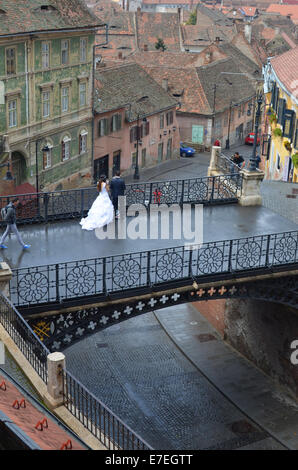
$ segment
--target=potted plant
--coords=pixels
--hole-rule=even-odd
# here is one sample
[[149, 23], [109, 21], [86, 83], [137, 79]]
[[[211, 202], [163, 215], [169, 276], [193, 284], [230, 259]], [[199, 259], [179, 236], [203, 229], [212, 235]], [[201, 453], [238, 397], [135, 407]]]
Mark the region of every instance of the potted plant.
[[296, 152], [292, 157], [292, 161], [295, 168], [298, 169], [298, 152]]
[[285, 147], [287, 151], [291, 152], [291, 145], [290, 140], [289, 142], [288, 140], [284, 142], [284, 147]]
[[269, 117], [269, 121], [271, 125], [274, 123], [276, 124], [277, 122], [277, 117], [276, 113], [272, 110], [271, 109], [271, 113]]
[[277, 127], [277, 129], [276, 127], [273, 131], [273, 135], [276, 137], [282, 137], [282, 131], [281, 129]]

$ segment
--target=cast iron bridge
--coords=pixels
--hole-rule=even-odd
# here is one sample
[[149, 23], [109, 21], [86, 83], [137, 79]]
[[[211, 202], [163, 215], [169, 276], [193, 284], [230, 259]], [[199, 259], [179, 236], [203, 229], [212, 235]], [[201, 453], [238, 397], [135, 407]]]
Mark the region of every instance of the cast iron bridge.
[[298, 309], [298, 231], [281, 233], [238, 239], [204, 243], [199, 248], [190, 250], [184, 246], [63, 263], [15, 269], [11, 283], [11, 299], [35, 332], [51, 351], [61, 350], [85, 336], [115, 323], [149, 311], [181, 303], [222, 298], [252, 298], [285, 304]]
[[[218, 241], [209, 241], [194, 249], [188, 249], [184, 246], [176, 246], [154, 249], [145, 248], [137, 252], [14, 268], [10, 287], [11, 300], [49, 350], [61, 350], [89, 334], [135, 315], [181, 303], [222, 298], [248, 297], [282, 303], [297, 309], [298, 236], [296, 226], [292, 224], [287, 231]], [[127, 205], [138, 203], [145, 205], [200, 203], [208, 206], [221, 205], [221, 213], [225, 210], [222, 204], [238, 202], [242, 180], [239, 174], [127, 185]], [[78, 218], [85, 215], [96, 196], [96, 187], [84, 189], [24, 195], [19, 196], [22, 204], [18, 214], [19, 223], [49, 222], [64, 219]], [[0, 206], [6, 204], [10, 196], [0, 198]], [[271, 219], [266, 211], [259, 219], [268, 219], [270, 227]], [[209, 216], [212, 220], [218, 216], [214, 208]], [[281, 223], [282, 219], [276, 221], [274, 229]], [[63, 224], [61, 234], [66, 229]], [[253, 213], [254, 222], [257, 213]]]

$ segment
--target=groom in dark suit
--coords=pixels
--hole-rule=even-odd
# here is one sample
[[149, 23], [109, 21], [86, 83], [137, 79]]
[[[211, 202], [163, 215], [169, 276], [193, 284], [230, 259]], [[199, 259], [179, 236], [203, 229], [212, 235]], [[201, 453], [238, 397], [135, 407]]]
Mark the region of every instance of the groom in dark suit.
[[112, 179], [110, 185], [110, 189], [111, 197], [115, 212], [115, 216], [118, 220], [119, 217], [118, 202], [118, 197], [120, 196], [124, 196], [124, 193], [126, 188], [124, 180], [122, 179], [120, 175], [120, 171], [116, 171], [115, 175]]

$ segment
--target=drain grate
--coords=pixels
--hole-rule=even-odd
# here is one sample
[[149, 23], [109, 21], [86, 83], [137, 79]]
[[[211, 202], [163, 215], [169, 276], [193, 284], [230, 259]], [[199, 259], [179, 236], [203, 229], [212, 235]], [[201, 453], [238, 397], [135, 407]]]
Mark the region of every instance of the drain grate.
[[255, 432], [257, 431], [256, 428], [253, 427], [252, 424], [245, 420], [241, 420], [239, 421], [233, 422], [231, 425], [231, 429], [234, 433], [239, 434], [243, 434]]
[[200, 334], [195, 336], [199, 337], [198, 338], [200, 342], [205, 342], [212, 341], [217, 339], [214, 335], [210, 334]]
[[107, 348], [108, 347], [108, 343], [96, 343], [96, 347], [99, 348]]

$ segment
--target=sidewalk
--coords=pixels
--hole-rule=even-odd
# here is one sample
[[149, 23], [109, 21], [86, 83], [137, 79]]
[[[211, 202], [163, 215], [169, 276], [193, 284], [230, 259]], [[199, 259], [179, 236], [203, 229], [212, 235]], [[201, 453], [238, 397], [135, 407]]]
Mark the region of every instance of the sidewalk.
[[157, 319], [174, 343], [218, 390], [245, 414], [287, 448], [294, 450], [298, 449], [298, 404], [268, 377], [221, 339], [216, 331], [200, 313], [190, 304], [183, 304], [154, 312]]
[[149, 168], [139, 169], [140, 176], [140, 180], [134, 180], [133, 173], [125, 178], [125, 183], [132, 183], [152, 181], [161, 181], [175, 179], [183, 179], [201, 177], [207, 176], [207, 172], [210, 159], [210, 152], [205, 152], [203, 153], [197, 153], [194, 157], [184, 158], [181, 157], [174, 160], [168, 160], [154, 166], [155, 167]]

